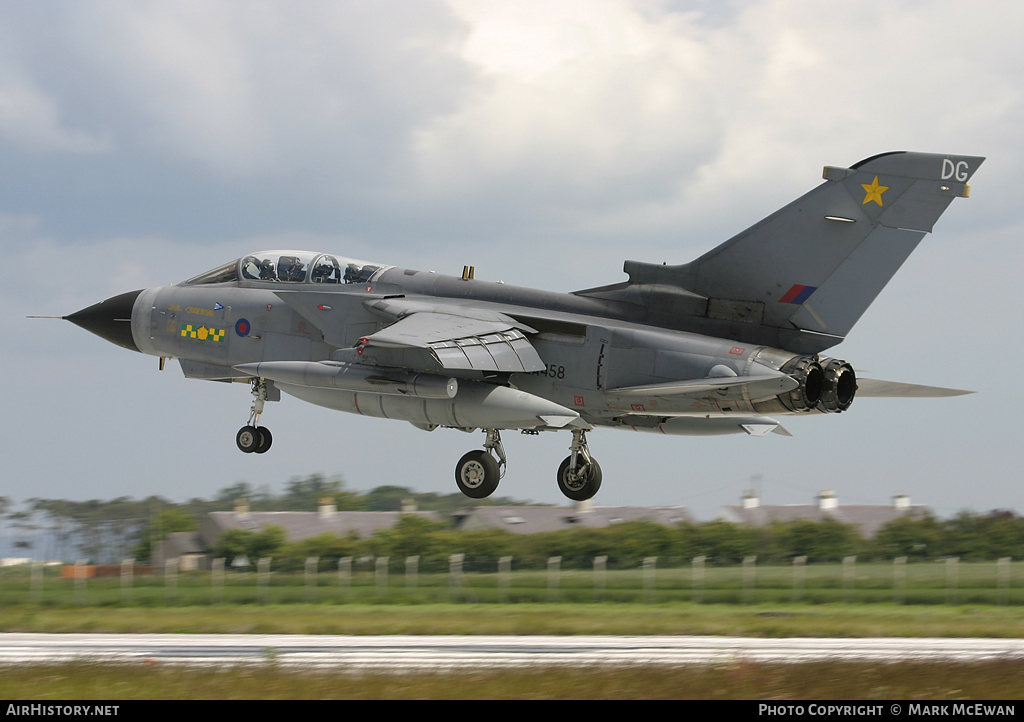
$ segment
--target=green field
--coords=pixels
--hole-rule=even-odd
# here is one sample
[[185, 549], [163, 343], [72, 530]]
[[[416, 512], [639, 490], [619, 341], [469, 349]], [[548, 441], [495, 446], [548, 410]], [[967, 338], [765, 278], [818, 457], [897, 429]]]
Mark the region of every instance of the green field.
[[[453, 574], [441, 571], [417, 572], [406, 568], [404, 562], [394, 561], [386, 567], [365, 563], [343, 573], [322, 567], [314, 572], [192, 572], [163, 576], [141, 575], [131, 579], [110, 578], [64, 579], [55, 567], [32, 573], [25, 567], [0, 572], [0, 605], [159, 607], [219, 604], [502, 604], [689, 603], [735, 605], [778, 604], [828, 605], [832, 604], [961, 605], [1024, 606], [1024, 563], [928, 563], [897, 565], [883, 563], [761, 566], [681, 567], [596, 571], [573, 569]], [[425, 567], [435, 569], [442, 565], [424, 562]]]
[[1012, 638], [1024, 637], [1024, 609], [986, 606], [917, 606], [882, 604], [868, 605], [797, 605], [787, 604], [735, 605], [670, 603], [662, 604], [511, 604], [325, 605], [321, 604], [215, 605], [163, 607], [47, 607], [20, 605], [0, 607], [0, 632], [344, 634], [503, 635], [723, 635], [773, 637], [814, 636], [837, 637], [907, 637], [926, 636]]
[[209, 632], [333, 634], [698, 634], [780, 636], [949, 636], [1024, 637], [1024, 580], [1019, 579], [1023, 565], [961, 564], [952, 569], [944, 563], [895, 566], [888, 564], [728, 567], [613, 570], [603, 573], [575, 570], [498, 573], [412, 573], [404, 564], [394, 569], [370, 565], [347, 572], [192, 572], [166, 576], [139, 575], [133, 578], [62, 579], [59, 569], [7, 569], [0, 573], [0, 629], [8, 631], [61, 632]]
[[[508, 635], [692, 635], [870, 637], [1024, 637], [1024, 583], [1019, 565], [963, 564], [955, 568], [933, 563], [894, 568], [883, 564], [760, 567], [709, 567], [697, 574], [689, 567], [649, 570], [581, 571], [448, 574], [441, 572], [406, 574], [404, 564], [383, 572], [356, 567], [351, 575], [322, 570], [317, 573], [183, 573], [170, 577], [62, 579], [55, 569], [33, 576], [25, 569], [0, 572], [0, 632]], [[931, 663], [729, 664], [672, 668], [552, 669], [390, 674], [284, 670], [276, 667], [194, 670], [176, 667], [78, 664], [46, 665], [6, 669], [0, 677], [0, 694], [19, 699], [559, 699], [1020, 699], [1024, 661], [999, 660], [974, 664]]]
[[[183, 699], [194, 700], [311, 699], [394, 700], [417, 699], [589, 699], [612, 700], [673, 699], [801, 700], [906, 700], [919, 702], [1022, 699], [1023, 660], [964, 663], [902, 663], [758, 664], [746, 662], [666, 668], [536, 668], [513, 670], [474, 670], [455, 673], [347, 673], [343, 671], [290, 672], [271, 667], [192, 670], [151, 665], [122, 665], [68, 664], [12, 668], [0, 675], [0, 697], [10, 700], [122, 700]], [[119, 717], [131, 712], [130, 706], [121, 710]]]

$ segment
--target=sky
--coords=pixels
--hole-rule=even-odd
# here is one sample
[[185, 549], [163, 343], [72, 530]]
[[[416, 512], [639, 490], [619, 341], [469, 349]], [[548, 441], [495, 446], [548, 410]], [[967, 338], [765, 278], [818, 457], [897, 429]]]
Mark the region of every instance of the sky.
[[[263, 413], [275, 445], [265, 456], [238, 453], [233, 436], [249, 417], [249, 387], [187, 380], [173, 362], [160, 373], [157, 359], [121, 349], [64, 321], [25, 318], [30, 315], [65, 315], [124, 291], [176, 283], [255, 249], [300, 248], [452, 274], [474, 264], [477, 278], [564, 292], [620, 282], [623, 260], [687, 263], [820, 183], [823, 165], [846, 166], [883, 151], [904, 150], [986, 156], [968, 199], [957, 199], [840, 347], [831, 350], [868, 377], [975, 390], [974, 395], [943, 399], [859, 399], [846, 414], [786, 419], [791, 436], [667, 437], [600, 429], [588, 437], [605, 476], [596, 505], [687, 506], [697, 519], [710, 519], [754, 485], [764, 503], [803, 505], [830, 488], [842, 504], [887, 504], [901, 491], [945, 518], [962, 510], [1024, 509], [1021, 431], [1024, 394], [1012, 368], [1024, 355], [1020, 201], [1024, 106], [1024, 5], [940, 0], [847, 4], [770, 0], [743, 2], [465, 0], [102, 2], [0, 0], [0, 249], [3, 259], [0, 365], [6, 383], [0, 423], [1, 495], [14, 499], [208, 498], [237, 481], [279, 492], [294, 476], [341, 476], [350, 490], [397, 484], [422, 492], [454, 493], [454, 463], [483, 442], [483, 433], [423, 432], [406, 423], [349, 416], [286, 398]], [[569, 433], [504, 433], [510, 466], [496, 494], [551, 504], [567, 504], [555, 485], [555, 469], [568, 452]]]

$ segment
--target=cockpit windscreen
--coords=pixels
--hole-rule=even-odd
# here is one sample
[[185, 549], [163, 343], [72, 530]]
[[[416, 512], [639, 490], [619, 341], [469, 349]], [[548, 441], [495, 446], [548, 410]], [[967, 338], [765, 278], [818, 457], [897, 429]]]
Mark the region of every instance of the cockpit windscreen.
[[238, 281], [251, 282], [335, 284], [368, 283], [386, 266], [325, 254], [300, 251], [262, 251], [236, 260], [188, 280], [183, 285], [197, 285]]

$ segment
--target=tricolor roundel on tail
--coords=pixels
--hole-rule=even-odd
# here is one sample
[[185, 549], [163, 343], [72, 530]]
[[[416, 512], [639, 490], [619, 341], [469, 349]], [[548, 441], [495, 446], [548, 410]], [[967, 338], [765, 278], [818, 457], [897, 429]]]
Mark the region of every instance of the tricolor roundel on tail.
[[802, 304], [810, 297], [813, 292], [817, 290], [817, 287], [797, 284], [794, 284], [779, 300], [783, 303], [794, 304], [798, 305]]

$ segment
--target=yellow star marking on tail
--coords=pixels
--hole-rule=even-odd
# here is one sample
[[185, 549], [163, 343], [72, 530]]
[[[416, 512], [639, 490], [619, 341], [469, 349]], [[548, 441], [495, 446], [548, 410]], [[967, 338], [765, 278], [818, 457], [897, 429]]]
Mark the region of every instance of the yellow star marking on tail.
[[866, 193], [865, 199], [863, 200], [862, 205], [866, 204], [871, 201], [876, 202], [879, 206], [883, 206], [882, 198], [882, 194], [887, 191], [889, 187], [879, 185], [877, 174], [871, 184], [861, 184]]

